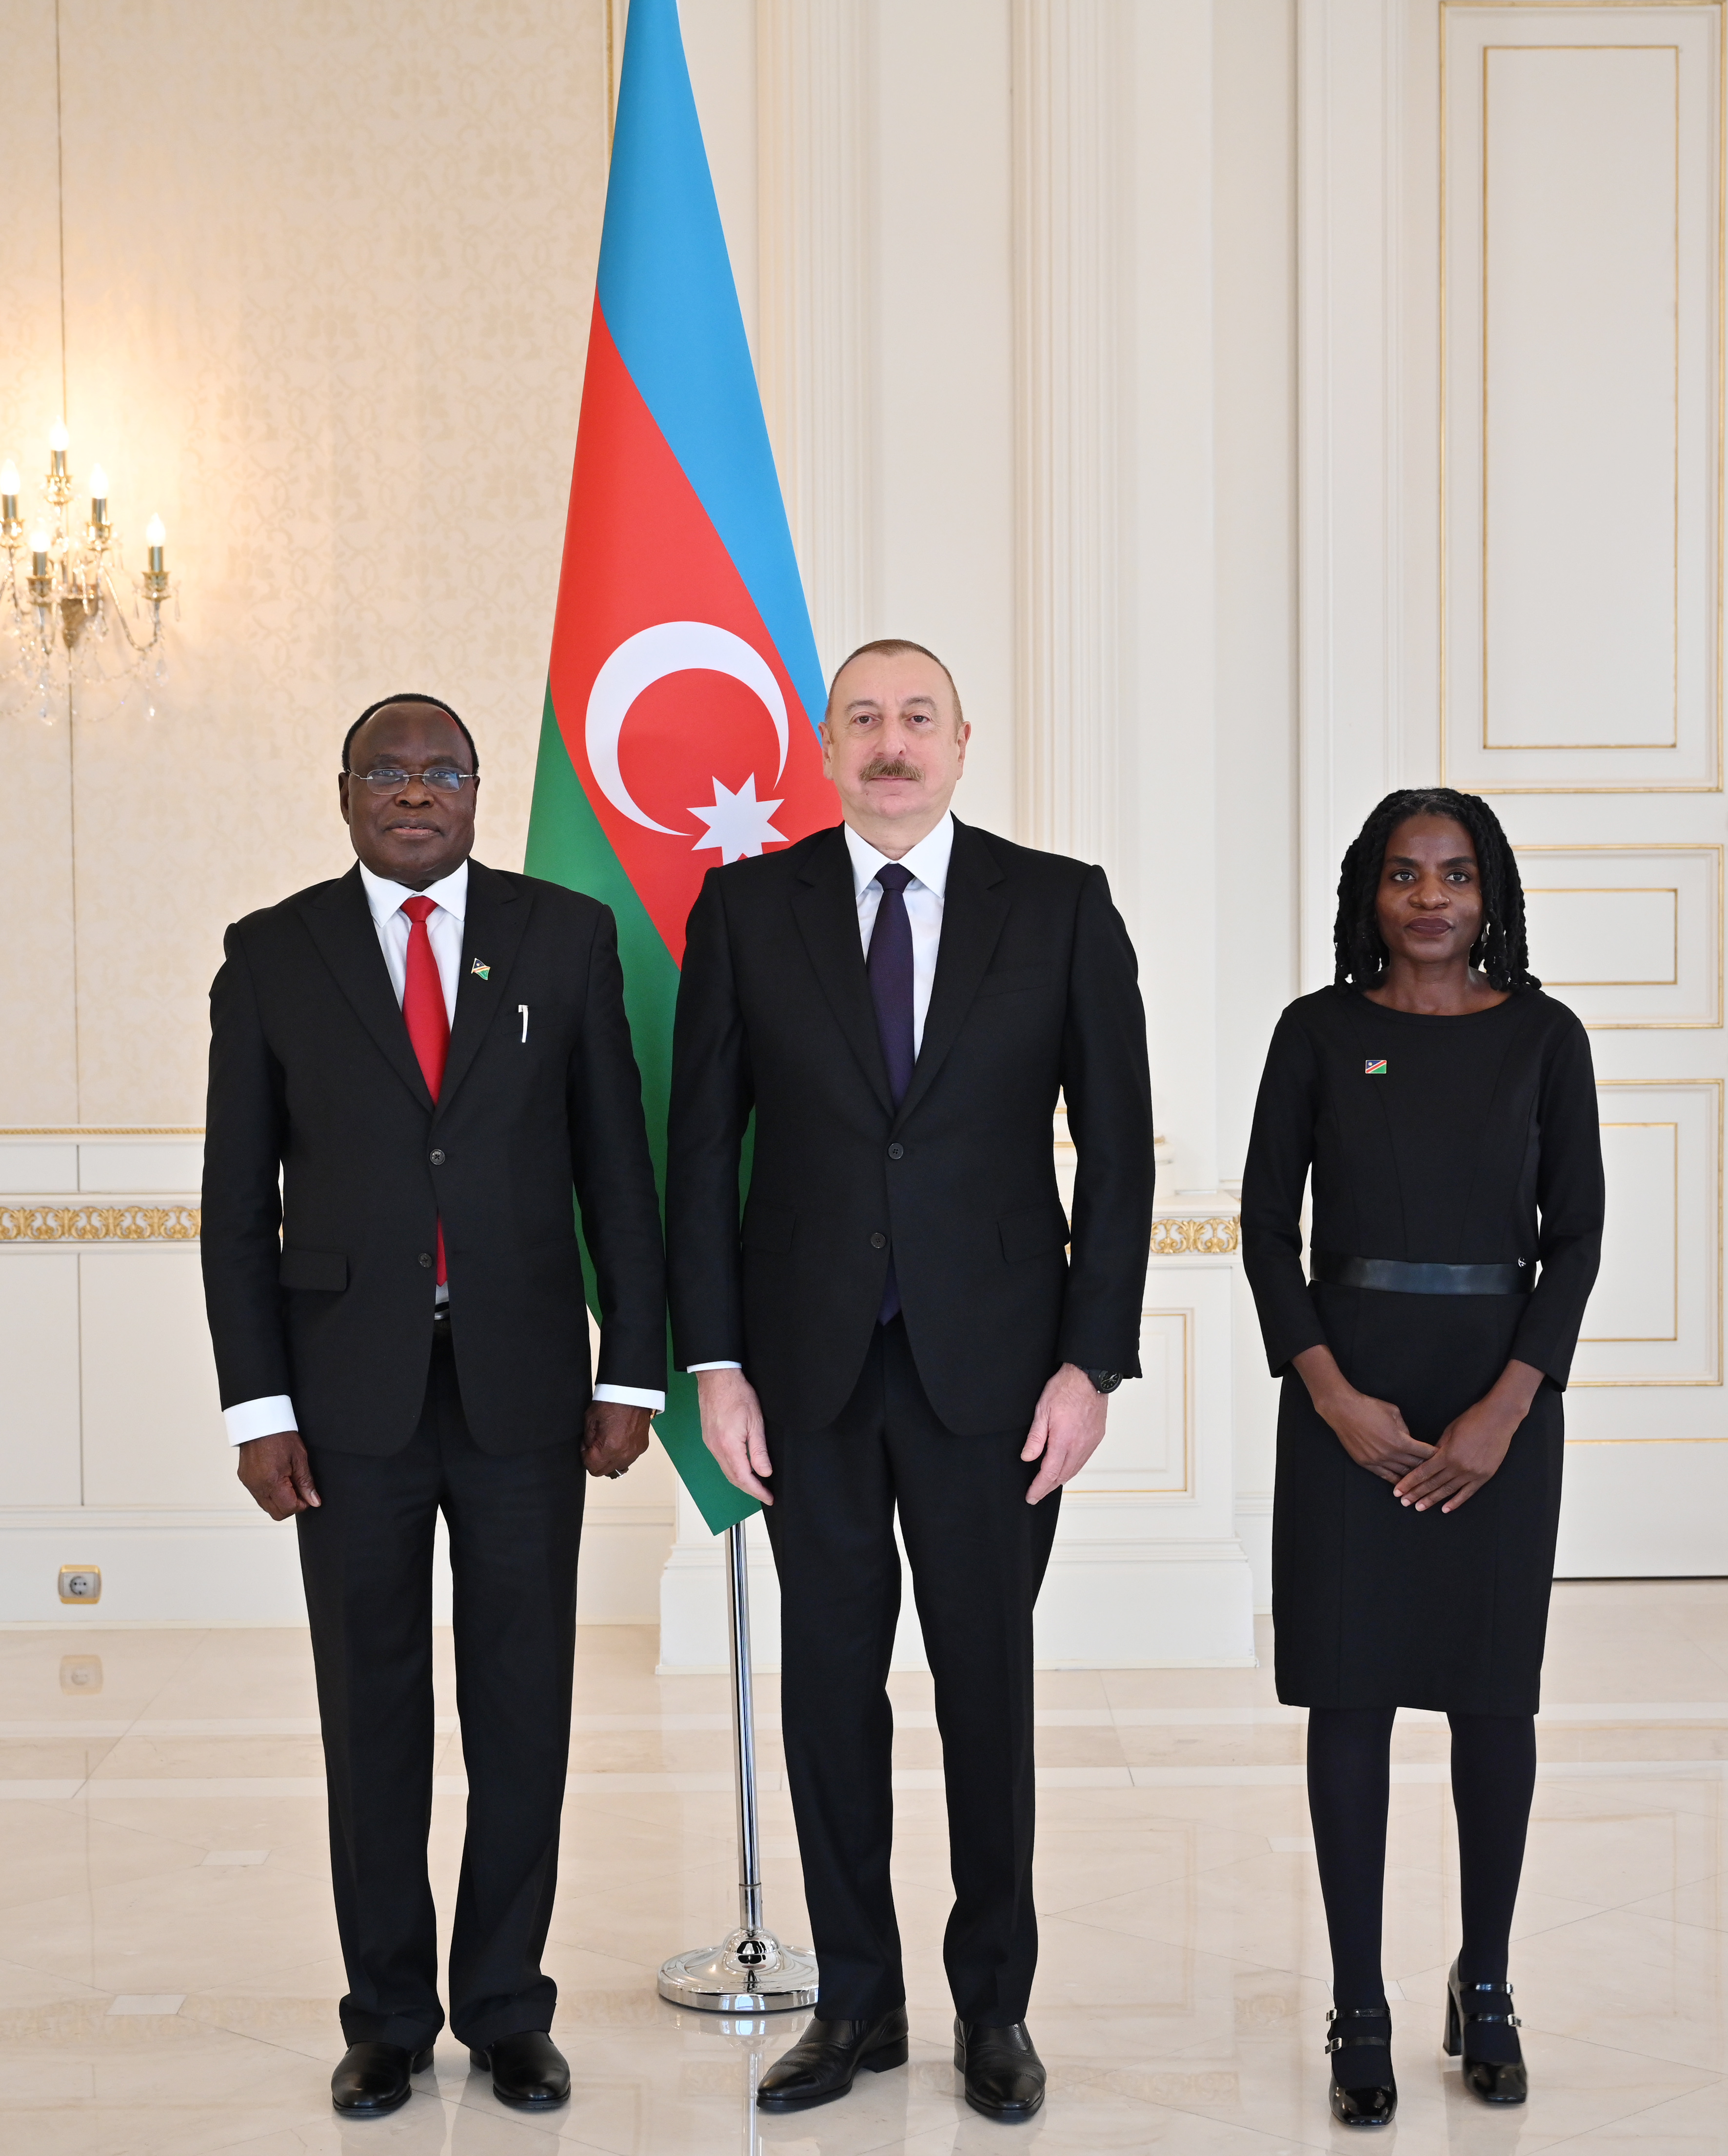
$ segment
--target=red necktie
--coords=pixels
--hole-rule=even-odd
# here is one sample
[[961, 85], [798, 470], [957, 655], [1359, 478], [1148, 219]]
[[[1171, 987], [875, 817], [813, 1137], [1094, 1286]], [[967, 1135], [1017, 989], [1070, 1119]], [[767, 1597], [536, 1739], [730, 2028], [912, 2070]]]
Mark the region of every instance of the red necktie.
[[[438, 966], [430, 945], [427, 921], [436, 903], [423, 895], [406, 899], [400, 910], [410, 921], [406, 964], [403, 1010], [412, 1045], [435, 1105], [438, 1100], [448, 1053], [450, 1034], [449, 1016]], [[436, 1281], [441, 1285], [446, 1282], [445, 1252], [440, 1219], [437, 1230]]]

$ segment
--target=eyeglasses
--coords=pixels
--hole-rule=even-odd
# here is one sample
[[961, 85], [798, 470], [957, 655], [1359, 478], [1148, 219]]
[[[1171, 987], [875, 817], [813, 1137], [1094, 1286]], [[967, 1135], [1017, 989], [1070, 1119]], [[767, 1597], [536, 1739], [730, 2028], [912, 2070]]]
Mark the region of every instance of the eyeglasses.
[[459, 794], [465, 784], [477, 782], [478, 773], [466, 773], [449, 766], [437, 766], [416, 773], [394, 767], [381, 767], [365, 773], [351, 772], [346, 775], [363, 782], [373, 793], [386, 794], [398, 791], [415, 778], [437, 792], [453, 795]]

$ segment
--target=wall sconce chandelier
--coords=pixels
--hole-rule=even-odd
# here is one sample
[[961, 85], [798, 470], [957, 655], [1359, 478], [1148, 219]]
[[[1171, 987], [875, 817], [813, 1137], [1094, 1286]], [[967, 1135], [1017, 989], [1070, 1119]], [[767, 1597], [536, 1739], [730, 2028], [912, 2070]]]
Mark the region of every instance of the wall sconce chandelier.
[[0, 544], [6, 554], [5, 590], [0, 596], [0, 677], [28, 683], [36, 716], [49, 724], [83, 687], [102, 687], [117, 708], [140, 683], [147, 687], [147, 716], [155, 716], [155, 690], [167, 680], [162, 608], [172, 602], [178, 619], [178, 594], [166, 566], [166, 536], [160, 516], [152, 516], [147, 529], [147, 567], [139, 578], [128, 573], [110, 517], [107, 475], [99, 465], [90, 471], [88, 516], [80, 524], [71, 511], [77, 485], [68, 465], [69, 439], [63, 420], [49, 432], [49, 465], [42, 485], [42, 508], [28, 531], [20, 511], [20, 479], [16, 463], [9, 458], [0, 467]]

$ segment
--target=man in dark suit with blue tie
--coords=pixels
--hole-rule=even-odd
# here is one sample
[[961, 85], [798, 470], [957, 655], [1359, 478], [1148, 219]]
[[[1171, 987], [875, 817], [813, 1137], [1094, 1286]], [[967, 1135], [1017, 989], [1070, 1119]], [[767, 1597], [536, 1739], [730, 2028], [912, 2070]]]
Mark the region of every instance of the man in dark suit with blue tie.
[[[970, 829], [950, 814], [969, 733], [948, 670], [923, 648], [897, 639], [863, 647], [834, 677], [822, 736], [845, 821], [792, 847], [712, 870], [691, 916], [678, 1005], [668, 1158], [669, 1272], [676, 1358], [698, 1376], [704, 1438], [733, 1482], [763, 1501], [781, 1583], [784, 1745], [822, 1988], [810, 2028], [762, 2082], [764, 2108], [794, 2110], [845, 2095], [858, 2070], [897, 2066], [909, 2056], [903, 1974], [890, 1883], [892, 1719], [885, 1685], [902, 1591], [895, 1514], [910, 1563], [944, 1743], [955, 1900], [944, 1952], [956, 2011], [954, 2059], [974, 2107], [1003, 2121], [1028, 2118], [1043, 2102], [1045, 2074], [1025, 2025], [1034, 1967], [1032, 1610], [1053, 1537], [1060, 1491], [1102, 1440], [1108, 1392], [1138, 1369], [1138, 1332], [1153, 1200], [1152, 1130], [1144, 1024], [1133, 951], [1100, 870]], [[1063, 1093], [1078, 1158], [1071, 1235], [1053, 1172], [1052, 1112]], [[740, 1148], [754, 1116], [751, 1183], [739, 1225]]]

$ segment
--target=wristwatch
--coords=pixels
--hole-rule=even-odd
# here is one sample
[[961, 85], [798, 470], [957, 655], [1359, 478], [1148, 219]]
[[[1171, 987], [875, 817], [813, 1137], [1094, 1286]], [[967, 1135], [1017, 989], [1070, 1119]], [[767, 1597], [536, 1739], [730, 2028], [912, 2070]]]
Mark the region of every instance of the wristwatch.
[[1123, 1373], [1088, 1368], [1082, 1373], [1089, 1379], [1097, 1393], [1108, 1395], [1119, 1388], [1123, 1380]]

